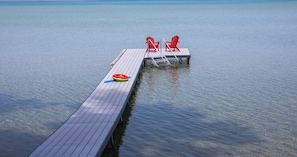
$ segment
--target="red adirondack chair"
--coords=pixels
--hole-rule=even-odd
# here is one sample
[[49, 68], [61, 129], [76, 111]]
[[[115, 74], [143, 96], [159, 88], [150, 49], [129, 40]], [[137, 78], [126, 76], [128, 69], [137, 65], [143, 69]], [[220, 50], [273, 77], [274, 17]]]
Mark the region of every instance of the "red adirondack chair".
[[160, 41], [155, 42], [153, 37], [148, 36], [146, 39], [146, 42], [148, 46], [146, 50], [147, 53], [149, 51], [152, 50], [155, 52], [158, 50], [159, 52], [159, 45]]
[[177, 49], [179, 52], [180, 50], [177, 46], [177, 45], [179, 41], [179, 36], [173, 36], [171, 41], [166, 41], [165, 46], [165, 50], [171, 50], [175, 51]]

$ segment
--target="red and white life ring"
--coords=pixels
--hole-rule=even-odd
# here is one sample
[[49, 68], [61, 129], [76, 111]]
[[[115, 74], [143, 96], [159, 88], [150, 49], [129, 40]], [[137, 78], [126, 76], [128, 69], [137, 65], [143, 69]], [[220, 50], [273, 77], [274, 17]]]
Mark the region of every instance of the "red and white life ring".
[[128, 80], [129, 77], [127, 75], [123, 74], [114, 74], [113, 77], [114, 81], [121, 82], [129, 81]]

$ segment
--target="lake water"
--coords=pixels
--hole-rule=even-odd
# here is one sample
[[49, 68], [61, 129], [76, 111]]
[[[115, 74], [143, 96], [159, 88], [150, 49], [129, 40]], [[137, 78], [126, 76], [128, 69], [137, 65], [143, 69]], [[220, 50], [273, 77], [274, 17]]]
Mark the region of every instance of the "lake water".
[[0, 156], [27, 156], [67, 119], [86, 99], [110, 69], [110, 64], [124, 48], [145, 48], [145, 37], [152, 36], [157, 40], [165, 39], [169, 41], [173, 35], [180, 35], [179, 47], [189, 48], [191, 55], [190, 65], [181, 65], [177, 67], [156, 68], [148, 66], [143, 69], [138, 84], [125, 113], [125, 123], [117, 129], [115, 150], [107, 149], [103, 156], [295, 156], [297, 152], [297, 8], [296, 1], [237, 2], [213, 2], [148, 3], [137, 2], [125, 3], [48, 3], [12, 4], [0, 3], [0, 152]]

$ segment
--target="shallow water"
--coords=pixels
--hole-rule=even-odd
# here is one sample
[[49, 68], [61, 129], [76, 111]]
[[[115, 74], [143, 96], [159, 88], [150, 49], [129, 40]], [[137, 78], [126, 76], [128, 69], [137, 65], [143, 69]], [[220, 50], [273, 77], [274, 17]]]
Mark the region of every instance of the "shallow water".
[[123, 134], [118, 134], [119, 149], [106, 155], [133, 156], [291, 156], [296, 155], [297, 135], [296, 115], [297, 93], [297, 52], [297, 21], [296, 2], [275, 2], [249, 3], [217, 3], [174, 4], [100, 5], [0, 5], [0, 104], [0, 146], [1, 156], [26, 156], [32, 151], [68, 118], [83, 102], [110, 69], [109, 65], [124, 48], [145, 48], [145, 37], [149, 35], [157, 39], [169, 39], [176, 34], [180, 36], [179, 47], [188, 47], [192, 55], [189, 65], [163, 68], [144, 67], [136, 91], [131, 102]]

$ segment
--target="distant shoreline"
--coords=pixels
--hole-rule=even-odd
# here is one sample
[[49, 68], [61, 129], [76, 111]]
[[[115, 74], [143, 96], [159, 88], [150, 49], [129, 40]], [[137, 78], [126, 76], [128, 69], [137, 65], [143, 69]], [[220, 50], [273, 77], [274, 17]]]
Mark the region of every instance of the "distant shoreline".
[[157, 0], [111, 0], [113, 1], [105, 0], [97, 0], [99, 1], [91, 0], [87, 1], [73, 0], [48, 0], [44, 1], [32, 0], [14, 0], [10, 1], [4, 0], [0, 0], [0, 6], [3, 5], [5, 6], [10, 5], [120, 5], [132, 5], [130, 4], [137, 5], [148, 5], [153, 4], [151, 5], [157, 4], [159, 5], [174, 4], [222, 4], [227, 3], [225, 4], [236, 3], [234, 4], [243, 3], [241, 4], [248, 3], [255, 3], [276, 2], [284, 2], [284, 1], [288, 2], [292, 2], [296, 1], [297, 3], [297, 0], [245, 0], [241, 1], [235, 0], [222, 0], [224, 1], [216, 0], [161, 0], [163, 1]]

